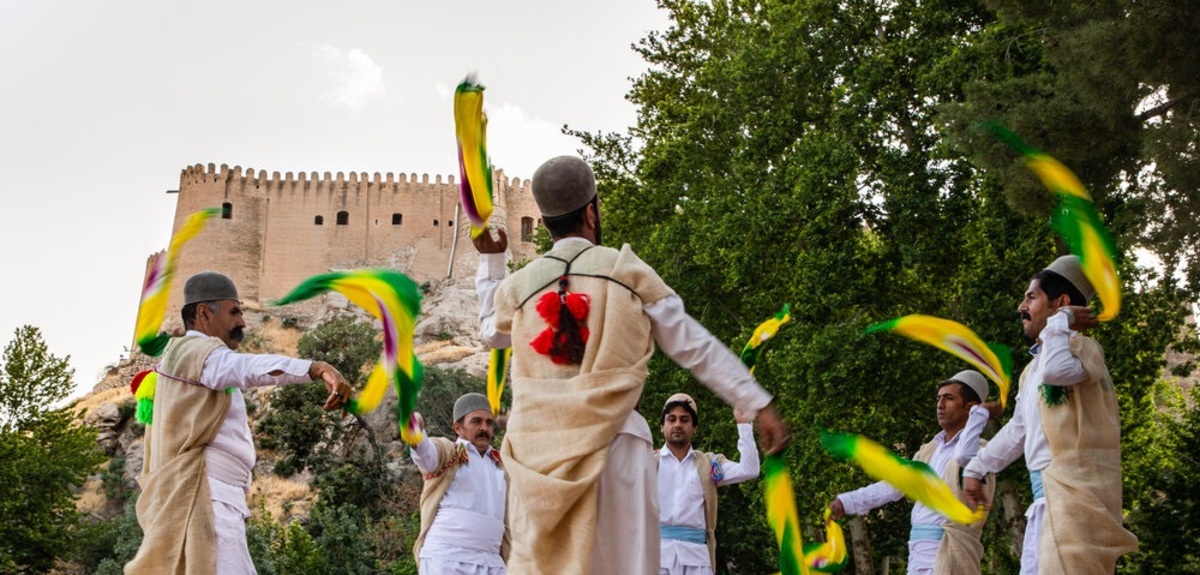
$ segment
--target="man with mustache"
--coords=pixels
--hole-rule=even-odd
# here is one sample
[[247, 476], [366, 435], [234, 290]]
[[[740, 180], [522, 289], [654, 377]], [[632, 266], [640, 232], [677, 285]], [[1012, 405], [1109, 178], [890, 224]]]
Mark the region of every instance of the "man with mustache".
[[[478, 393], [467, 393], [456, 400], [453, 410], [455, 441], [425, 436], [411, 451], [412, 460], [423, 473], [424, 485], [420, 500], [421, 526], [414, 548], [420, 575], [504, 575], [508, 541], [505, 516], [507, 482], [498, 451], [491, 446], [496, 423], [486, 396]], [[419, 427], [425, 427], [419, 412], [416, 416]]]
[[715, 530], [717, 518], [717, 487], [739, 483], [757, 477], [760, 469], [759, 455], [755, 445], [750, 420], [736, 407], [733, 413], [737, 424], [740, 461], [730, 461], [722, 455], [693, 450], [691, 441], [698, 427], [698, 413], [695, 401], [687, 394], [677, 393], [668, 398], [661, 413], [661, 428], [666, 444], [655, 454], [658, 461], [658, 490], [660, 510], [661, 558], [660, 575], [713, 575], [715, 567]]
[[[982, 403], [987, 399], [989, 387], [984, 376], [975, 370], [964, 370], [937, 385], [936, 415], [941, 431], [919, 448], [913, 459], [928, 464], [959, 498], [963, 498], [960, 488], [961, 466], [970, 461], [980, 447], [988, 442], [979, 437], [988, 419], [998, 417], [1002, 410], [997, 402]], [[912, 507], [907, 575], [979, 575], [983, 549], [980, 539], [985, 519], [968, 526], [953, 523], [924, 505], [916, 503]], [[834, 519], [840, 519], [845, 515], [860, 515], [904, 496], [887, 482], [880, 481], [865, 487], [838, 495], [828, 506]], [[994, 489], [994, 481], [989, 480], [986, 489], [989, 493]]]
[[[502, 450], [510, 483], [508, 516], [514, 538], [508, 568], [523, 575], [572, 573], [654, 575], [660, 568], [659, 522], [652, 438], [647, 421], [636, 409], [656, 346], [729, 404], [757, 419], [760, 438], [767, 453], [779, 452], [787, 443], [788, 428], [771, 404], [772, 399], [730, 349], [687, 314], [681, 298], [627, 244], [618, 250], [602, 245], [600, 201], [592, 168], [581, 158], [562, 156], [545, 161], [533, 174], [531, 189], [554, 248], [506, 278], [507, 237], [501, 229], [497, 239], [487, 230], [472, 242], [481, 255], [476, 284], [481, 306], [481, 340], [492, 348], [512, 347], [513, 401]], [[561, 439], [564, 428], [572, 430], [570, 441]]]
[[1036, 342], [1029, 351], [1034, 357], [1022, 373], [1013, 417], [965, 468], [963, 490], [970, 505], [990, 505], [991, 497], [984, 492], [980, 478], [986, 473], [998, 473], [1023, 454], [1029, 471], [1034, 500], [1026, 512], [1027, 522], [1021, 561], [1021, 574], [1113, 574], [1118, 556], [1137, 549], [1137, 538], [1122, 526], [1120, 432], [1115, 391], [1098, 342], [1078, 332], [1098, 324], [1087, 304], [1095, 292], [1075, 255], [1062, 256], [1033, 277], [1018, 308], [1025, 335]]
[[137, 554], [125, 567], [126, 574], [239, 574], [256, 573], [247, 546], [245, 521], [250, 515], [245, 501], [256, 456], [242, 391], [254, 387], [322, 381], [329, 393], [324, 405], [325, 410], [338, 409], [353, 391], [341, 373], [327, 363], [266, 354], [243, 354], [235, 352], [244, 336], [243, 310], [234, 282], [220, 273], [207, 271], [191, 276], [184, 285], [184, 305], [180, 313], [187, 333], [169, 342], [156, 369], [157, 381], [153, 401], [153, 420], [145, 432], [143, 472], [138, 480], [143, 490], [137, 502], [137, 518], [145, 534]]

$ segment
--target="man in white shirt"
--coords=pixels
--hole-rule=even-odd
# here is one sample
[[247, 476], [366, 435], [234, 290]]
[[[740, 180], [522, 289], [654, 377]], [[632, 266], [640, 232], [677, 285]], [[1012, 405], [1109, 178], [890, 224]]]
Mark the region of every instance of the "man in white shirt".
[[184, 573], [234, 575], [256, 573], [248, 549], [244, 521], [250, 516], [246, 500], [256, 456], [242, 391], [252, 387], [322, 381], [330, 394], [323, 406], [327, 411], [341, 407], [353, 391], [342, 375], [328, 363], [267, 354], [243, 354], [235, 352], [244, 336], [243, 309], [234, 283], [226, 276], [209, 270], [190, 277], [184, 286], [184, 305], [181, 312], [186, 334], [171, 340], [155, 370], [157, 378], [152, 421], [145, 434], [145, 452], [137, 516], [145, 534], [137, 555], [124, 567], [127, 574]]
[[[486, 397], [478, 393], [469, 393], [458, 398], [453, 409], [453, 428], [458, 438], [453, 442], [445, 438], [426, 437], [411, 449], [412, 460], [422, 472], [425, 483], [421, 498], [421, 530], [414, 547], [420, 575], [502, 575], [506, 572], [503, 556], [507, 551], [505, 516], [506, 477], [497, 451], [492, 446], [496, 422]], [[415, 413], [419, 426], [423, 427], [423, 418]]]
[[661, 544], [661, 575], [712, 575], [715, 563], [715, 531], [718, 505], [716, 487], [735, 484], [757, 477], [760, 469], [758, 452], [755, 446], [751, 422], [736, 407], [734, 413], [737, 424], [740, 461], [730, 461], [722, 455], [694, 451], [691, 441], [698, 428], [698, 413], [695, 401], [690, 396], [680, 393], [669, 397], [662, 410], [661, 427], [666, 443], [658, 452], [658, 485]]
[[[532, 193], [555, 244], [552, 250], [506, 278], [507, 238], [502, 229], [496, 239], [488, 231], [473, 241], [481, 256], [477, 281], [483, 343], [494, 348], [512, 347], [513, 404], [502, 449], [510, 482], [508, 515], [514, 541], [507, 567], [524, 575], [571, 573], [653, 575], [660, 567], [657, 493], [649, 424], [635, 411], [656, 342], [661, 350], [724, 400], [759, 421], [759, 435], [768, 454], [781, 450], [787, 442], [787, 426], [770, 405], [771, 396], [758, 385], [735, 354], [684, 311], [682, 299], [625, 245], [620, 251], [602, 246], [599, 200], [592, 168], [579, 158], [562, 156], [545, 162], [532, 177]], [[562, 438], [564, 428], [573, 431], [569, 441]]]
[[[987, 444], [979, 437], [988, 419], [997, 417], [1002, 410], [996, 402], [982, 403], [988, 393], [988, 383], [982, 374], [972, 370], [965, 370], [938, 384], [936, 407], [938, 423], [942, 430], [928, 443], [922, 446], [913, 459], [927, 463], [960, 498], [959, 483], [961, 466], [971, 460], [981, 444]], [[984, 520], [966, 527], [951, 523], [938, 513], [919, 503], [915, 503], [912, 510], [907, 571], [908, 575], [967, 575], [979, 573], [983, 549], [979, 539]], [[841, 494], [829, 504], [834, 520], [846, 515], [860, 515], [883, 505], [900, 499], [903, 495], [891, 485], [881, 481], [857, 490]]]
[[1029, 471], [1034, 500], [1026, 512], [1027, 522], [1021, 561], [1021, 575], [1053, 573], [1113, 573], [1118, 556], [1137, 549], [1137, 538], [1122, 527], [1119, 425], [1115, 392], [1098, 342], [1077, 332], [1098, 325], [1086, 304], [1096, 292], [1084, 274], [1076, 255], [1058, 257], [1048, 268], [1034, 275], [1018, 308], [1025, 336], [1037, 342], [1029, 351], [1034, 356], [1021, 375], [1014, 415], [965, 468], [963, 489], [971, 505], [990, 505], [991, 497], [982, 491], [981, 477], [987, 473], [997, 473], [1023, 455]]

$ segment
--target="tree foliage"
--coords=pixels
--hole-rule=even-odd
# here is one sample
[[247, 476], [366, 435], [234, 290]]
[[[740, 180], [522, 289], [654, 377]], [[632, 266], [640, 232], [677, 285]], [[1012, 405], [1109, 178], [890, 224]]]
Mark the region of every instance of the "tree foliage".
[[[834, 428], [865, 434], [909, 456], [936, 431], [933, 384], [965, 366], [938, 351], [890, 335], [862, 335], [867, 325], [904, 314], [925, 313], [961, 321], [989, 340], [1024, 349], [1015, 309], [1030, 277], [1061, 250], [1047, 222], [1049, 198], [1030, 176], [1013, 172], [1015, 157], [972, 131], [977, 123], [997, 116], [1078, 171], [1092, 189], [1126, 256], [1149, 240], [1144, 225], [1163, 208], [1151, 189], [1121, 176], [1137, 173], [1126, 131], [1138, 100], [1129, 94], [1103, 95], [1095, 74], [1115, 56], [1067, 59], [1051, 31], [1062, 22], [1038, 23], [1005, 5], [968, 2], [715, 1], [662, 0], [672, 24], [634, 46], [651, 68], [636, 80], [627, 98], [639, 107], [638, 123], [625, 134], [572, 131], [587, 145], [602, 189], [603, 220], [611, 237], [632, 245], [686, 301], [690, 313], [737, 349], [756, 325], [788, 301], [794, 314], [756, 375], [776, 397], [776, 405], [795, 426], [789, 455], [802, 519], [816, 527], [821, 507], [839, 492], [865, 483], [863, 474], [830, 460], [818, 446], [817, 429]], [[1120, 393], [1124, 436], [1138, 437], [1159, 404], [1155, 394], [1168, 346], [1179, 341], [1188, 299], [1196, 295], [1124, 258], [1121, 268], [1127, 302], [1118, 321], [1096, 330]], [[761, 572], [774, 560], [741, 542], [768, 541], [760, 505], [723, 505], [718, 571]], [[876, 569], [889, 557], [904, 561], [907, 508], [900, 504], [867, 517]], [[675, 390], [693, 392], [707, 413], [720, 413], [718, 402], [660, 356], [653, 363], [644, 403], [657, 405]], [[989, 531], [985, 561], [996, 566], [1011, 564], [1011, 531]], [[1142, 484], [1153, 471], [1126, 448], [1126, 487]], [[1065, 87], [1092, 97], [1080, 110], [1038, 94]], [[727, 422], [707, 427], [713, 448], [732, 450], [734, 434]], [[1098, 25], [1087, 38], [1095, 51], [1115, 32]], [[1094, 17], [1081, 3], [1048, 4], [1046, 10], [1075, 10], [1081, 19]], [[1156, 8], [1186, 18], [1182, 3], [1158, 2]], [[1036, 121], [1004, 114], [1016, 108], [1038, 112]], [[1107, 129], [1105, 138], [1077, 138], [1088, 121], [1093, 134]], [[1016, 182], [1026, 182], [1028, 194], [1015, 193]], [[1024, 87], [1019, 96], [1003, 90], [1010, 85]], [[1018, 372], [1029, 356], [1015, 354]], [[1087, 69], [1065, 70], [1068, 61]]]
[[[272, 392], [271, 409], [258, 424], [262, 447], [270, 449], [279, 449], [283, 456], [276, 465], [276, 472], [286, 476], [306, 468], [313, 452], [328, 435], [340, 433], [340, 414], [336, 412], [325, 412], [322, 407], [326, 394], [323, 385], [292, 385], [277, 388]], [[343, 374], [352, 385], [357, 387], [364, 379], [365, 370], [378, 359], [382, 346], [370, 324], [348, 315], [339, 315], [321, 324], [303, 335], [298, 344], [298, 353], [303, 358], [330, 363]]]
[[42, 573], [49, 571], [58, 559], [70, 550], [78, 518], [75, 508], [74, 491], [104, 458], [96, 444], [96, 432], [89, 427], [77, 424], [72, 406], [56, 408], [52, 405], [66, 398], [72, 389], [72, 373], [65, 360], [49, 353], [37, 327], [25, 326], [15, 330], [13, 339], [6, 345], [3, 355], [3, 370], [0, 374], [0, 487], [0, 572]]

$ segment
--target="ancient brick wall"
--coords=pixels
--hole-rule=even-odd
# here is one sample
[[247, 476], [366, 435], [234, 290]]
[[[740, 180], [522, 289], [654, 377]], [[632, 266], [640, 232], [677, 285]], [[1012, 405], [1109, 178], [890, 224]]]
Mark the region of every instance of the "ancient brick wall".
[[[469, 281], [478, 266], [478, 255], [470, 244], [465, 217], [459, 206], [459, 187], [453, 176], [373, 173], [271, 173], [235, 167], [194, 164], [181, 171], [173, 234], [190, 214], [204, 208], [223, 207], [223, 214], [210, 220], [204, 229], [180, 253], [167, 314], [168, 323], [177, 323], [184, 279], [199, 271], [214, 270], [227, 274], [237, 283], [242, 300], [251, 308], [261, 308], [310, 276], [332, 270], [362, 267], [386, 267], [399, 270], [419, 282], [446, 277], [449, 270], [454, 280]], [[509, 257], [517, 261], [537, 256], [532, 242], [522, 240], [522, 224], [528, 229], [539, 216], [527, 181], [506, 179], [502, 171], [494, 173], [494, 211], [491, 222], [510, 231]]]

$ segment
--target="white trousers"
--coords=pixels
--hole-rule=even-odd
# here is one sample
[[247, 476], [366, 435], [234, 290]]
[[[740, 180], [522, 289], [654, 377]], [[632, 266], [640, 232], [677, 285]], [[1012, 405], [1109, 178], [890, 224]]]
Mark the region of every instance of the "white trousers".
[[591, 574], [596, 575], [657, 575], [660, 569], [659, 509], [657, 498], [657, 476], [653, 456], [653, 446], [647, 439], [620, 432], [610, 445], [605, 469], [599, 480], [598, 509], [596, 535]]
[[1027, 524], [1023, 541], [1020, 572], [1021, 575], [1038, 575], [1038, 555], [1046, 508], [1045, 497], [1036, 499], [1026, 512]]
[[451, 559], [431, 557], [421, 557], [419, 561], [418, 570], [419, 575], [506, 575], [506, 569], [502, 567], [491, 567], [475, 563], [461, 563]]

